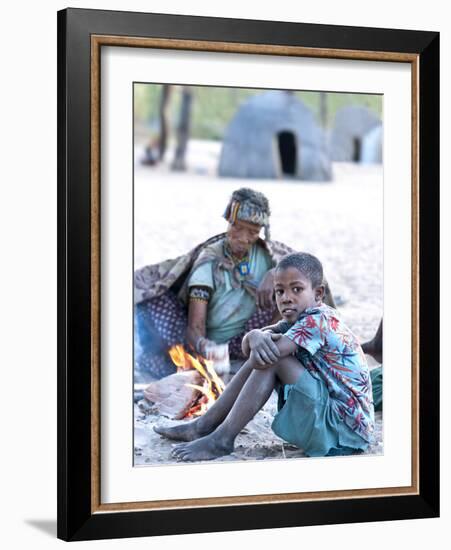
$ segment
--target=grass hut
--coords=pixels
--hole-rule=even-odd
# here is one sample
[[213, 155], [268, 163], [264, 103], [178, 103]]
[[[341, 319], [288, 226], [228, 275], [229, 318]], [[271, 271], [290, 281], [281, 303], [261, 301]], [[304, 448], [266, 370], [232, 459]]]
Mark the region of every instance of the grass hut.
[[362, 141], [362, 151], [361, 162], [367, 164], [373, 164], [382, 163], [383, 153], [383, 130], [382, 125], [378, 125], [367, 133], [364, 137]]
[[[372, 130], [381, 125], [380, 119], [370, 110], [364, 107], [356, 106], [350, 106], [340, 109], [336, 114], [330, 142], [331, 153], [333, 161], [346, 162], [354, 162], [358, 163], [362, 162], [363, 145], [365, 138]], [[369, 154], [367, 149], [365, 154]]]
[[241, 178], [284, 179], [282, 178], [316, 181], [327, 181], [331, 179], [331, 165], [325, 143], [324, 134], [318, 126], [312, 113], [293, 93], [286, 91], [270, 91], [252, 97], [241, 105], [226, 131], [222, 146], [218, 172], [220, 176]]

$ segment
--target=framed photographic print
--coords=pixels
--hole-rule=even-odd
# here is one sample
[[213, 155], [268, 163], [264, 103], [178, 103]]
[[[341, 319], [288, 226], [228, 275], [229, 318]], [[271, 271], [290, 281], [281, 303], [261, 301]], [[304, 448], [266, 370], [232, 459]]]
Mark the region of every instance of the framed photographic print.
[[431, 517], [439, 515], [438, 266], [439, 34], [430, 32], [90, 10], [68, 9], [58, 13], [58, 196], [59, 206], [58, 535], [64, 541]]

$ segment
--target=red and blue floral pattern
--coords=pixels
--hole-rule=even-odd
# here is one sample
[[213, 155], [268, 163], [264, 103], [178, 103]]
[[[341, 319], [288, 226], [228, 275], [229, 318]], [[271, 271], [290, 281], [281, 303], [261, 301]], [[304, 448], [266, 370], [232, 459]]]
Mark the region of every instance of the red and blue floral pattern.
[[374, 412], [371, 382], [369, 371], [365, 356], [357, 339], [340, 318], [338, 312], [334, 309], [324, 304], [320, 306], [306, 309], [291, 327], [285, 323], [280, 324], [286, 326], [286, 331], [280, 327], [286, 336], [298, 345], [297, 357], [311, 375], [324, 381], [331, 397], [331, 401], [339, 415], [348, 426], [367, 441], [371, 442], [374, 429]]

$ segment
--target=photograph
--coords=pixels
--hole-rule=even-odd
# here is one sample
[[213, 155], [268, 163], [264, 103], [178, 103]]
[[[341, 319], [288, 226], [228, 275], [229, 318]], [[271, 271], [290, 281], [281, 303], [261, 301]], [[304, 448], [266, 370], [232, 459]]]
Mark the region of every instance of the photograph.
[[151, 467], [183, 463], [286, 460], [354, 456], [356, 460], [384, 454], [382, 387], [383, 371], [383, 285], [384, 95], [346, 92], [228, 87], [133, 82], [133, 264], [134, 280], [133, 467]]

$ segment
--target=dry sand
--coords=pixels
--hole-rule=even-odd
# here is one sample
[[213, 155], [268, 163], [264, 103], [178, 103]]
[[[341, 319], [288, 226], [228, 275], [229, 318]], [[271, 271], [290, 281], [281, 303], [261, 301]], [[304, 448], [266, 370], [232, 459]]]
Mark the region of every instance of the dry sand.
[[[306, 458], [302, 450], [285, 442], [274, 434], [270, 426], [276, 410], [276, 397], [274, 392], [266, 405], [237, 437], [235, 445], [235, 450], [232, 454], [213, 460], [217, 462], [240, 461], [294, 458]], [[146, 466], [154, 464], [165, 464], [177, 462], [171, 455], [171, 451], [176, 443], [159, 436], [153, 429], [156, 424], [169, 425], [181, 422], [172, 421], [161, 417], [151, 409], [146, 415], [135, 404], [134, 466]], [[383, 453], [382, 433], [382, 413], [377, 412], [376, 417], [375, 442], [363, 455], [378, 455]]]
[[[197, 142], [193, 140], [189, 144], [188, 171], [184, 173], [172, 173], [167, 166], [143, 167], [139, 161], [143, 150], [141, 145], [135, 147], [135, 268], [182, 254], [210, 236], [225, 231], [226, 221], [221, 217], [232, 191], [243, 186], [255, 188], [267, 195], [271, 205], [271, 238], [282, 241], [296, 249], [311, 252], [320, 258], [333, 293], [345, 301], [339, 308], [346, 323], [362, 341], [372, 337], [377, 328], [383, 309], [383, 184], [383, 174], [381, 165], [334, 164], [334, 181], [327, 183], [266, 180], [220, 179], [215, 174], [220, 145], [210, 142]], [[303, 456], [301, 451], [285, 444], [271, 432], [270, 425], [276, 402], [274, 396], [238, 439], [236, 452], [232, 455], [218, 460], [249, 460]], [[144, 415], [135, 407], [135, 465], [171, 462], [170, 453], [172, 444], [154, 433], [152, 427], [157, 421], [166, 421], [153, 413]], [[377, 444], [369, 451], [372, 455], [382, 453], [382, 419], [378, 414], [377, 429]]]

